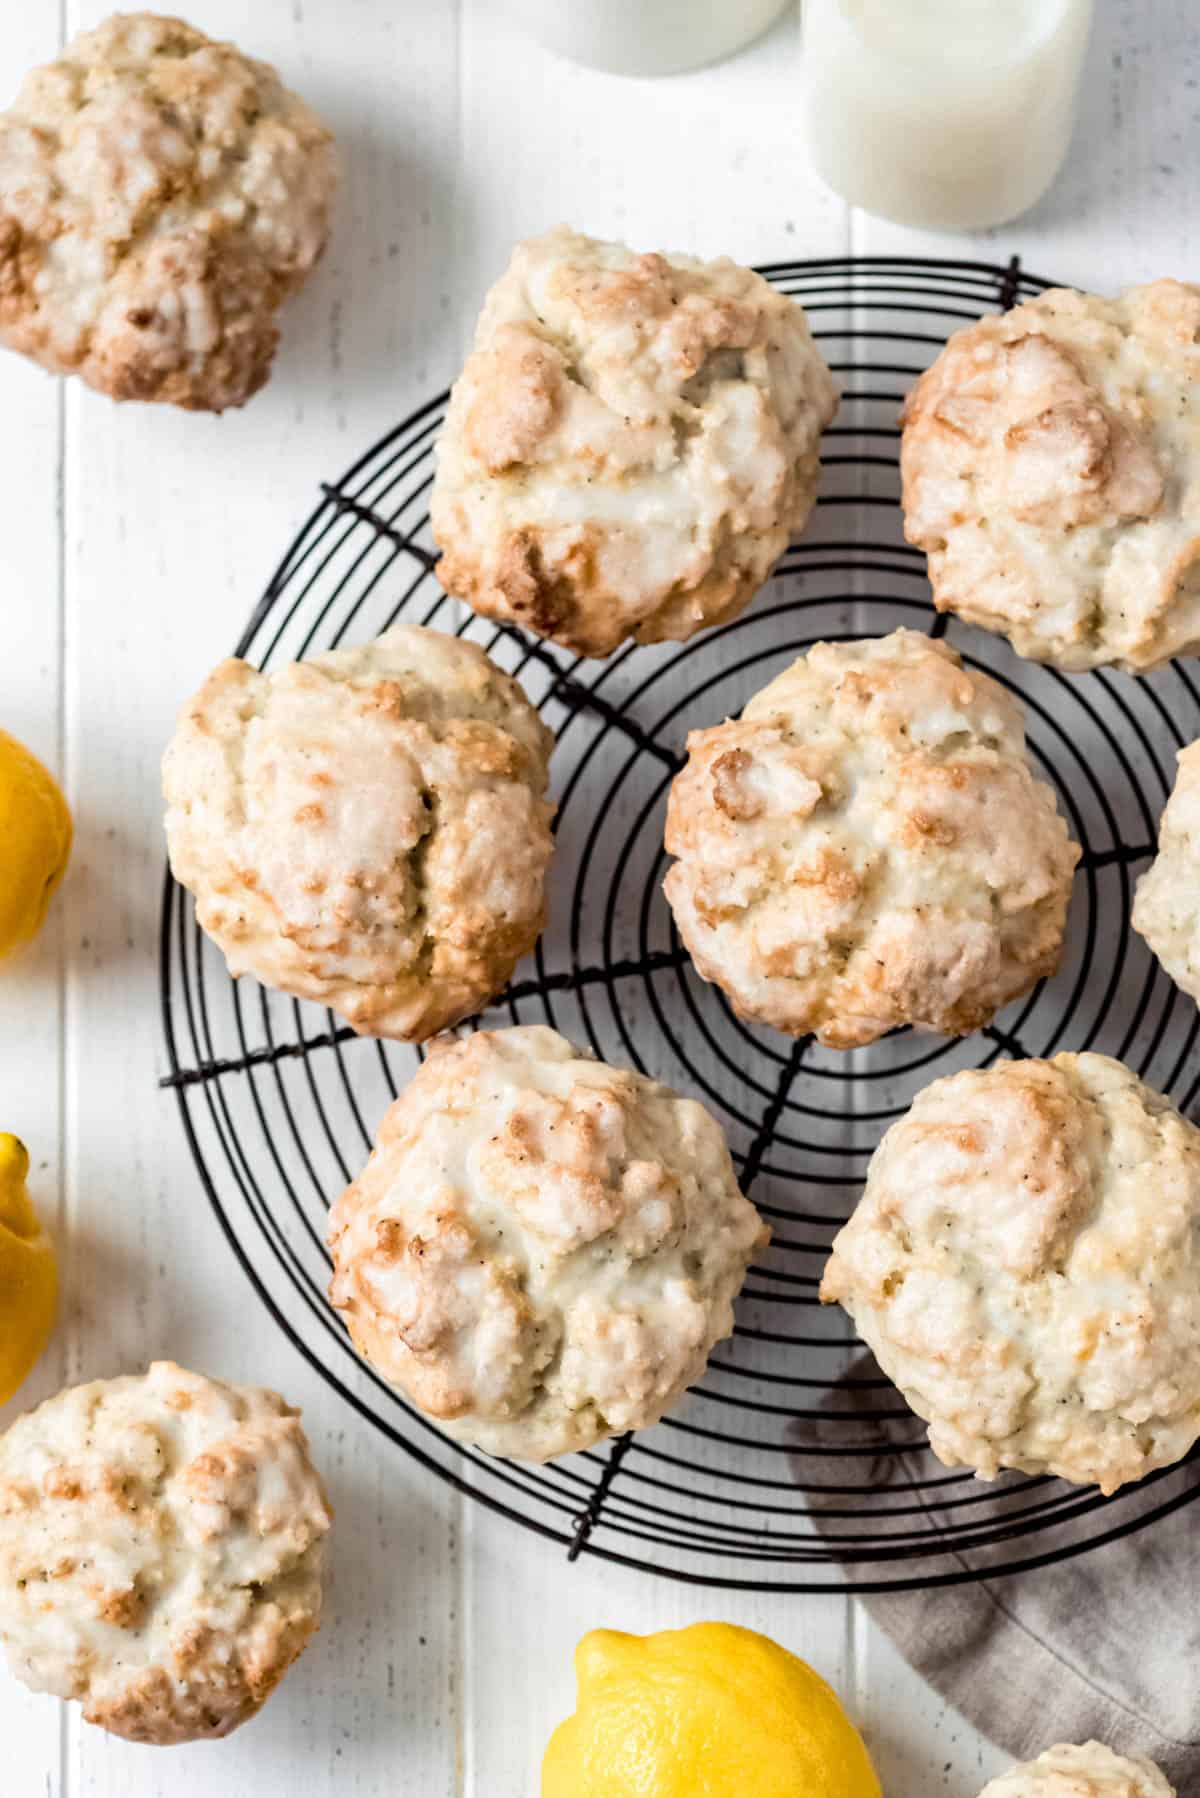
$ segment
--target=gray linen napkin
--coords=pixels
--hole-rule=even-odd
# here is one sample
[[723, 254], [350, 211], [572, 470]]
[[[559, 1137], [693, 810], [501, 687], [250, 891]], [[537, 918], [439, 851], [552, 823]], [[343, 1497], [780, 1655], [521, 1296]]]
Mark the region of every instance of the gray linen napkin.
[[[1017, 1760], [1030, 1759], [1054, 1741], [1101, 1740], [1120, 1752], [1145, 1754], [1160, 1765], [1184, 1798], [1200, 1794], [1200, 1460], [1053, 1530], [989, 1548], [923, 1557], [906, 1569], [857, 1561], [847, 1544], [847, 1570], [860, 1578], [906, 1576], [922, 1581], [956, 1567], [986, 1569], [999, 1555], [1024, 1557], [1098, 1536], [1183, 1498], [1185, 1502], [1131, 1534], [1055, 1564], [967, 1584], [865, 1596], [866, 1608], [918, 1672], [985, 1735]], [[864, 1479], [870, 1453], [890, 1506], [919, 1506], [914, 1515], [895, 1517], [887, 1527], [906, 1536], [937, 1529], [937, 1492], [918, 1494], [913, 1485], [942, 1471], [925, 1448], [924, 1429], [913, 1419], [878, 1421], [845, 1414], [899, 1404], [892, 1389], [845, 1384], [831, 1396], [840, 1416], [837, 1425], [796, 1421], [789, 1430], [798, 1452], [793, 1472], [806, 1489]], [[974, 1484], [980, 1534], [1022, 1505], [1063, 1494], [1056, 1481], [1018, 1498], [1019, 1480], [1003, 1477], [990, 1487]], [[814, 1522], [828, 1540], [847, 1537], [864, 1523], [835, 1516], [846, 1500], [819, 1494], [809, 1498]], [[865, 1459], [823, 1458], [822, 1449], [847, 1446], [859, 1440]], [[849, 1370], [855, 1381], [879, 1376], [869, 1357]]]

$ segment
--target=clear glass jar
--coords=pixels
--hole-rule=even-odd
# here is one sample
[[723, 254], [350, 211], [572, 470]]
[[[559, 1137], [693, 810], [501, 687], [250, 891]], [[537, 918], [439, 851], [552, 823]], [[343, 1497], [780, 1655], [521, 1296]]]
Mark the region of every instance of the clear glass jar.
[[646, 76], [670, 74], [696, 68], [729, 56], [755, 39], [779, 18], [791, 0], [506, 0], [506, 9], [540, 44], [574, 61], [616, 73]]
[[803, 0], [802, 81], [806, 138], [817, 173], [850, 203], [901, 223], [940, 231], [981, 228], [1013, 218], [1033, 205], [1051, 185], [1065, 157], [1073, 126], [1076, 95], [1092, 20], [1093, 0]]

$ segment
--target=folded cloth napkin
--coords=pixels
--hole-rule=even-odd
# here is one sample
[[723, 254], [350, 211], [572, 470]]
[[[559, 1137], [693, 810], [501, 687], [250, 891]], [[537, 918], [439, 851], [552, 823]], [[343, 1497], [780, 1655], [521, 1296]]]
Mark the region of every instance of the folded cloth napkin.
[[[1031, 1758], [1054, 1742], [1100, 1740], [1119, 1752], [1144, 1754], [1160, 1765], [1183, 1798], [1200, 1792], [1200, 1504], [1200, 1458], [1117, 1496], [1113, 1501], [1040, 1531], [1002, 1542], [988, 1541], [1025, 1508], [1048, 1501], [1092, 1500], [1095, 1491], [1005, 1476], [990, 1485], [958, 1482], [930, 1456], [921, 1427], [867, 1357], [830, 1394], [837, 1419], [792, 1423], [793, 1472], [806, 1491], [814, 1523], [827, 1540], [845, 1541], [847, 1570], [857, 1579], [912, 1577], [914, 1590], [866, 1595], [864, 1605], [912, 1665], [979, 1730], [1018, 1761]], [[1055, 1563], [953, 1586], [925, 1583], [954, 1570], [985, 1571], [1001, 1559], [1029, 1559], [1119, 1530], [1137, 1519], [1145, 1526]], [[851, 1538], [883, 1527], [895, 1547], [929, 1545], [909, 1566], [862, 1560]], [[938, 1554], [935, 1535], [948, 1515], [958, 1530], [967, 1516], [976, 1547]], [[868, 1482], [884, 1488], [872, 1511], [830, 1488]]]

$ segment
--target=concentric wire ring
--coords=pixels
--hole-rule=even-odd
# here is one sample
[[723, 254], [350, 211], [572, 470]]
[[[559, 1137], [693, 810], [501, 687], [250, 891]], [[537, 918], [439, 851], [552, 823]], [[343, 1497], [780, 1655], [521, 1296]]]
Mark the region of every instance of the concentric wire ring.
[[1093, 1048], [1119, 1056], [1188, 1111], [1197, 1099], [1197, 1009], [1174, 989], [1127, 926], [1133, 883], [1148, 857], [1179, 747], [1200, 735], [1200, 689], [1181, 663], [1141, 682], [1106, 672], [1075, 679], [1018, 660], [1001, 640], [950, 624], [959, 652], [1021, 696], [1033, 752], [1083, 848], [1063, 970], [977, 1035], [958, 1043], [904, 1033], [847, 1056], [746, 1026], [689, 965], [661, 896], [663, 811], [689, 728], [729, 715], [814, 641], [881, 634], [903, 624], [937, 631], [920, 556], [903, 544], [898, 516], [897, 405], [952, 329], [1045, 287], [1012, 265], [864, 257], [771, 265], [767, 279], [802, 300], [846, 395], [826, 442], [822, 504], [746, 616], [684, 644], [624, 650], [596, 665], [471, 618], [437, 586], [426, 505], [445, 394], [420, 408], [329, 486], [257, 605], [237, 650], [262, 667], [376, 635], [398, 617], [471, 636], [516, 674], [556, 731], [557, 855], [550, 931], [485, 1022], [548, 1022], [610, 1061], [637, 1066], [706, 1101], [725, 1124], [743, 1180], [774, 1227], [774, 1244], [747, 1281], [735, 1337], [718, 1348], [702, 1385], [657, 1428], [546, 1468], [500, 1462], [450, 1441], [359, 1360], [326, 1296], [325, 1212], [366, 1157], [377, 1121], [415, 1067], [415, 1051], [356, 1038], [331, 1015], [227, 975], [182, 890], [166, 879], [161, 934], [161, 994], [169, 1076], [200, 1177], [227, 1240], [279, 1326], [343, 1399], [385, 1438], [457, 1488], [568, 1549], [697, 1583], [762, 1589], [863, 1591], [952, 1583], [1043, 1565], [1118, 1538], [1187, 1502], [1195, 1492], [1191, 1467], [1164, 1472], [1111, 1499], [1049, 1479], [1010, 1477], [990, 1488], [938, 1464], [892, 1386], [857, 1362], [842, 1318], [819, 1308], [816, 1287], [833, 1232], [852, 1207], [878, 1136], [932, 1077], [1003, 1056]]

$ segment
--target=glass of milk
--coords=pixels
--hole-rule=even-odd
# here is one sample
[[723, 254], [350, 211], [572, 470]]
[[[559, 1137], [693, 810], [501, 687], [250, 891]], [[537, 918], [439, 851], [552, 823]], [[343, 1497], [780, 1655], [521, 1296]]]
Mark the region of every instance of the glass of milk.
[[1092, 19], [1093, 0], [803, 0], [803, 84], [806, 134], [814, 165], [822, 178], [852, 204], [904, 224], [936, 230], [973, 229], [1001, 223], [1030, 208], [1048, 188], [1063, 162], [1073, 126], [1076, 93]]
[[791, 0], [506, 0], [506, 10], [542, 45], [574, 61], [616, 73], [645, 76], [670, 74], [700, 67], [732, 54], [766, 31], [783, 12]]

